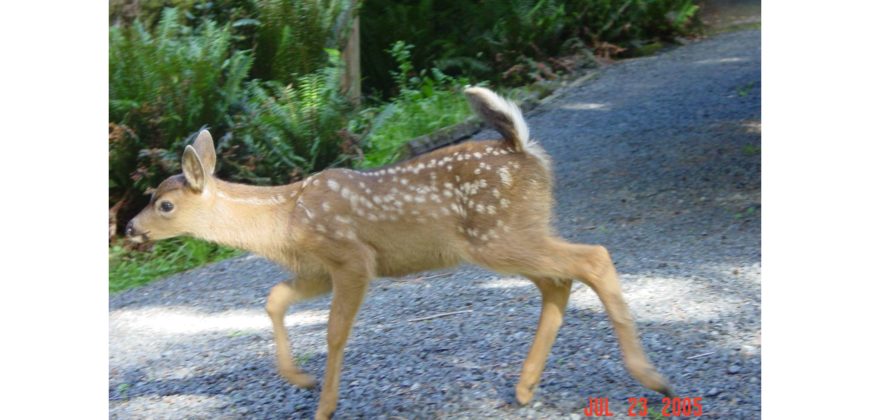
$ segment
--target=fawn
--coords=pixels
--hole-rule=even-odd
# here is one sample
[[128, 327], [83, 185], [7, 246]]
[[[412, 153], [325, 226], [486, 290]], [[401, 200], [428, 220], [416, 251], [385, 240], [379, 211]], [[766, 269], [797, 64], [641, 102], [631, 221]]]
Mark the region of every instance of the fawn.
[[329, 418], [335, 411], [345, 344], [370, 280], [379, 276], [400, 276], [421, 271], [449, 267], [466, 261], [500, 273], [520, 274], [532, 280], [543, 296], [538, 328], [515, 389], [516, 400], [523, 405], [530, 402], [564, 315], [573, 279], [585, 283], [598, 295], [612, 322], [628, 372], [645, 387], [667, 395], [673, 394], [665, 378], [656, 371], [642, 349], [611, 258], [604, 247], [569, 243], [556, 236], [551, 229], [552, 186], [550, 160], [538, 144], [529, 140], [528, 128], [517, 106], [483, 87], [468, 87], [464, 93], [475, 112], [501, 134], [502, 140], [472, 141], [443, 148], [395, 165], [373, 170], [330, 169], [285, 186], [251, 186], [225, 182], [214, 177], [216, 154], [210, 133], [201, 130], [193, 145], [185, 148], [182, 159], [183, 173], [164, 180], [153, 193], [150, 204], [128, 223], [125, 235], [138, 242], [188, 235], [258, 253], [297, 273], [295, 279], [279, 282], [269, 294], [265, 308], [273, 325], [279, 375], [299, 387], [314, 387], [315, 380], [295, 366], [283, 318], [291, 304], [333, 291], [327, 331], [327, 366], [315, 419]]

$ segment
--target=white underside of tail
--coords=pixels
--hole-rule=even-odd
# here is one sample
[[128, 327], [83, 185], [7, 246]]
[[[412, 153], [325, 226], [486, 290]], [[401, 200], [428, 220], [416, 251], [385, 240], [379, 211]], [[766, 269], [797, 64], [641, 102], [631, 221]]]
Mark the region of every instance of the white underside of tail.
[[478, 107], [482, 105], [497, 113], [501, 114], [509, 120], [517, 137], [516, 145], [520, 150], [533, 155], [538, 158], [549, 167], [550, 163], [549, 157], [540, 145], [530, 139], [528, 125], [527, 125], [520, 109], [515, 103], [502, 97], [489, 89], [482, 87], [467, 87], [464, 92], [472, 103], [472, 107], [482, 118], [487, 119], [480, 111]]

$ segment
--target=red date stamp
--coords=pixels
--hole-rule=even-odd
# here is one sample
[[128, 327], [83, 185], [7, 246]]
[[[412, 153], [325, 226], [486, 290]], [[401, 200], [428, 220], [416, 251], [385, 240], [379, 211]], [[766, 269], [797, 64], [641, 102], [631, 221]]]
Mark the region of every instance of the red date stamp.
[[[663, 397], [661, 400], [662, 406], [659, 414], [664, 417], [697, 417], [703, 415], [702, 397]], [[611, 417], [615, 414], [610, 410], [609, 403], [609, 399], [605, 397], [590, 397], [587, 405], [583, 410], [583, 414], [588, 417]], [[629, 406], [626, 414], [630, 417], [635, 417], [639, 416], [644, 417], [650, 414], [649, 402], [647, 398], [629, 398], [628, 401]]]

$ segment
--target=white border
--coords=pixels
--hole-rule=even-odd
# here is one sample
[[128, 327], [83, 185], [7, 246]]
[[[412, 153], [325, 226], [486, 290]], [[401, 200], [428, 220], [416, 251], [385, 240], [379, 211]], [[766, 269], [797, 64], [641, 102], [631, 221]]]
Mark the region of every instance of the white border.
[[3, 325], [2, 345], [3, 413], [5, 418], [63, 418], [73, 413], [80, 418], [106, 418], [108, 411], [108, 276], [106, 215], [107, 211], [108, 8], [106, 2], [3, 2], [1, 11], [0, 40], [4, 57], [0, 69], [0, 95], [3, 128], [0, 171], [3, 198], [0, 230], [4, 245], [0, 297]]

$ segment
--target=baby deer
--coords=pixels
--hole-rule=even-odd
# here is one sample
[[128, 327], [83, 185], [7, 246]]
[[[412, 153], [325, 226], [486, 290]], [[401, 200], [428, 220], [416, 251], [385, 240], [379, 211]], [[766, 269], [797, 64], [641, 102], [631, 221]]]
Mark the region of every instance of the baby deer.
[[279, 373], [292, 384], [311, 388], [316, 381], [295, 365], [283, 319], [290, 304], [333, 291], [327, 334], [328, 349], [327, 364], [316, 419], [328, 418], [335, 412], [344, 350], [357, 312], [371, 280], [379, 276], [398, 276], [470, 262], [497, 272], [526, 275], [542, 293], [542, 307], [537, 332], [515, 389], [519, 404], [530, 402], [562, 320], [573, 280], [580, 280], [597, 293], [611, 320], [629, 373], [647, 388], [670, 395], [669, 385], [648, 360], [640, 343], [611, 258], [604, 247], [565, 242], [551, 231], [552, 183], [549, 156], [529, 138], [528, 128], [517, 106], [482, 87], [470, 87], [464, 93], [477, 114], [500, 133], [503, 140], [471, 141], [442, 149], [387, 167], [366, 171], [332, 168], [290, 185], [265, 187], [230, 183], [214, 178], [216, 157], [211, 134], [202, 130], [192, 146], [186, 146], [182, 159], [183, 173], [164, 180], [152, 195], [151, 203], [127, 224], [126, 235], [135, 241], [158, 240], [184, 234], [250, 251], [265, 256], [296, 273], [296, 278], [276, 284], [267, 299], [266, 310], [273, 324]]

